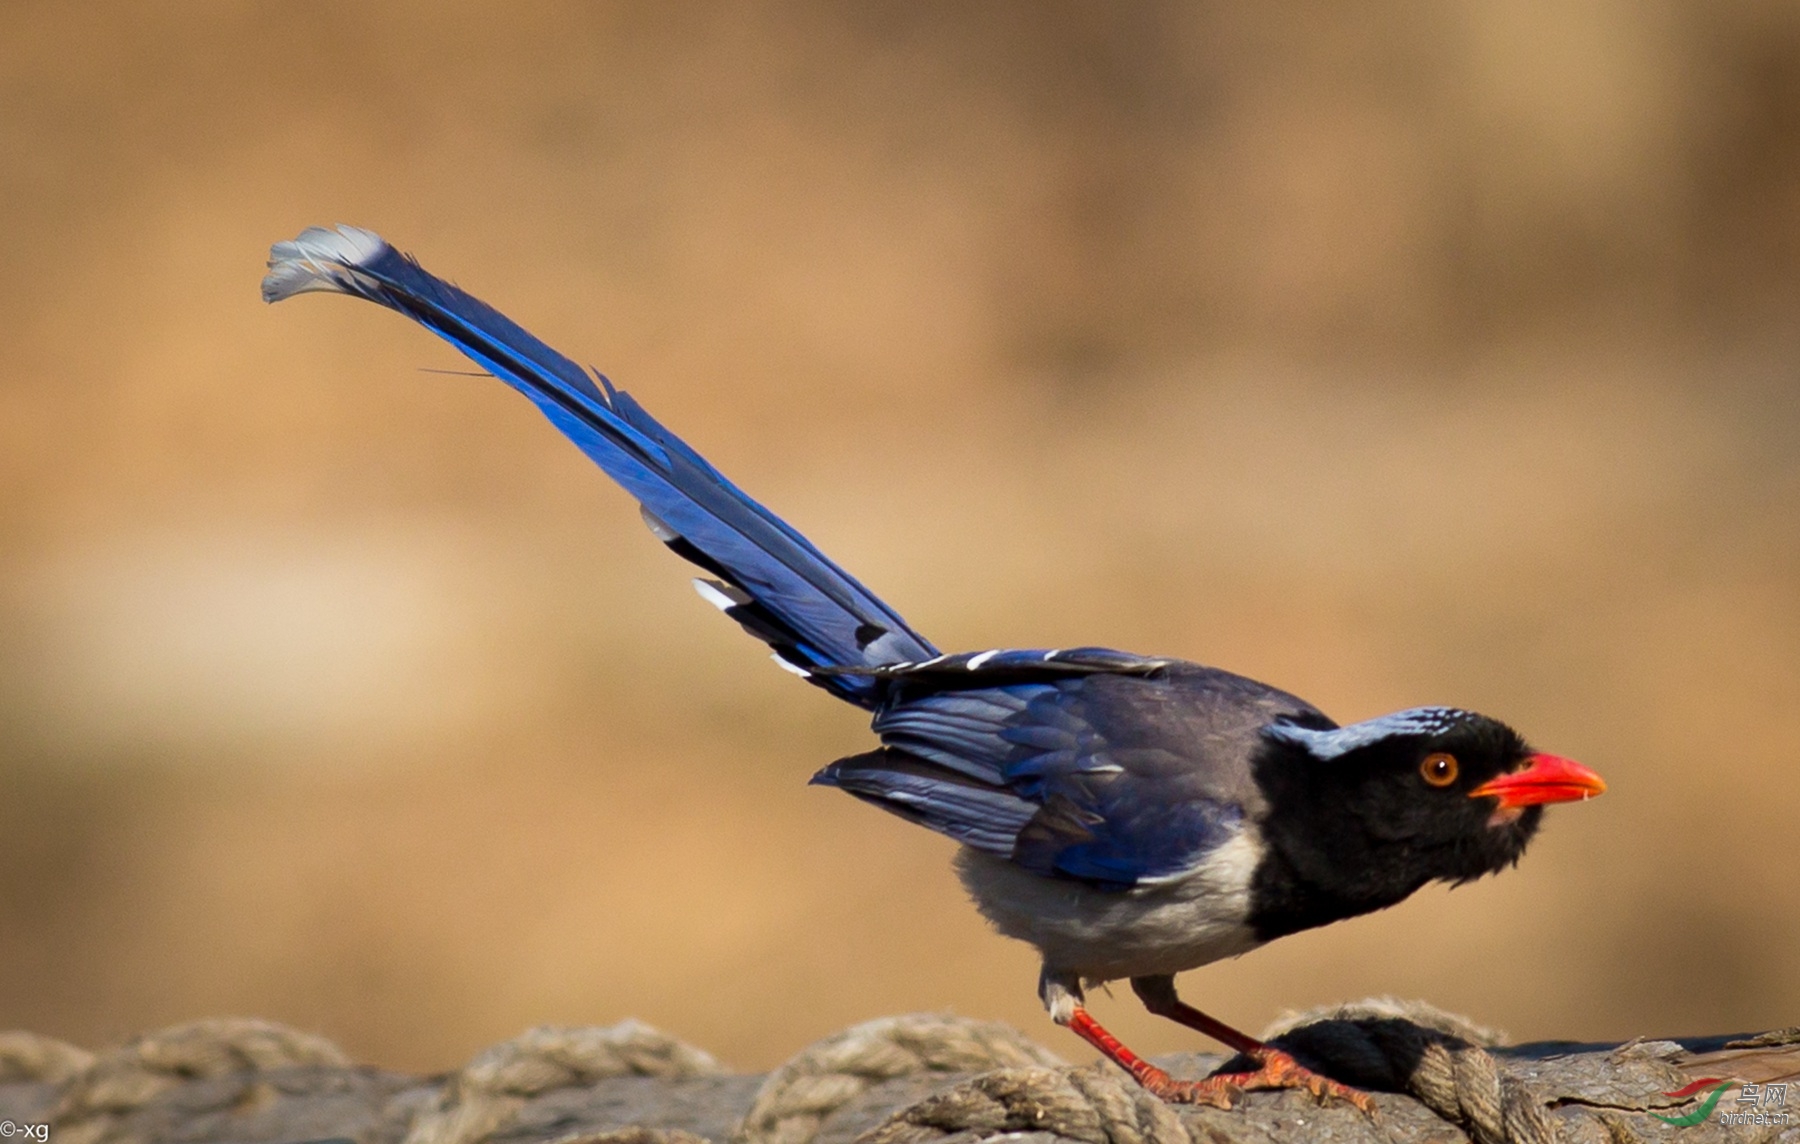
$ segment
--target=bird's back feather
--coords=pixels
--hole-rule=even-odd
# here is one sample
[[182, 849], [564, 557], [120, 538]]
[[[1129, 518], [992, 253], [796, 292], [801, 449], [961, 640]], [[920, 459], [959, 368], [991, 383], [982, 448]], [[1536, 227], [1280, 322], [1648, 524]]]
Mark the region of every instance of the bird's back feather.
[[[1311, 705], [1250, 679], [1179, 661], [1094, 652], [1089, 670], [1078, 674], [1045, 665], [1038, 651], [994, 654], [972, 672], [959, 666], [921, 692], [897, 692], [873, 721], [885, 748], [836, 762], [814, 778], [1037, 874], [1117, 891], [1181, 875], [1236, 835], [1262, 802], [1250, 768], [1260, 729], [1277, 718], [1325, 720]], [[1038, 675], [1025, 674], [1035, 660]]]

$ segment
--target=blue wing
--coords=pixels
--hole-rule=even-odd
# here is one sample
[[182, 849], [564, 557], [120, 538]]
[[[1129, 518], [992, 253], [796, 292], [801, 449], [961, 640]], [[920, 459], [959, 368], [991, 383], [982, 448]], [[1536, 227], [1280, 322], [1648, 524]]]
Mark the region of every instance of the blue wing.
[[1190, 870], [1207, 853], [1235, 835], [1260, 798], [1250, 774], [1248, 752], [1258, 743], [1257, 729], [1276, 718], [1318, 716], [1305, 702], [1244, 678], [1194, 665], [1089, 648], [1068, 652], [1011, 651], [952, 657], [930, 664], [886, 669], [899, 686], [873, 723], [884, 748], [833, 763], [814, 778], [1029, 870], [1118, 890]]
[[867, 669], [936, 657], [936, 649], [897, 614], [788, 525], [749, 497], [603, 377], [588, 373], [486, 304], [430, 274], [370, 231], [341, 226], [335, 230], [312, 228], [273, 248], [262, 294], [271, 303], [309, 290], [344, 293], [381, 304], [414, 319], [449, 341], [475, 362], [530, 398], [561, 431], [642, 504], [647, 524], [674, 551], [717, 576], [721, 582], [697, 582], [707, 598], [775, 649], [777, 657], [817, 684], [865, 708], [877, 705], [884, 684], [866, 671], [816, 673], [817, 668]]

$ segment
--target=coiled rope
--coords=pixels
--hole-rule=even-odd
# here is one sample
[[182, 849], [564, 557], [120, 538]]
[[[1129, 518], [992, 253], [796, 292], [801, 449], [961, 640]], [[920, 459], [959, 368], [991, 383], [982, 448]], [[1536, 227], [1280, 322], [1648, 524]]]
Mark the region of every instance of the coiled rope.
[[1499, 1035], [1422, 1003], [1379, 999], [1312, 1012], [1286, 1021], [1271, 1041], [1303, 1062], [1347, 1084], [1367, 1089], [1403, 1092], [1419, 1100], [1439, 1116], [1467, 1129], [1477, 1144], [1553, 1144], [1558, 1137], [1544, 1097], [1522, 1079], [1504, 1073], [1496, 1059], [1482, 1044], [1498, 1044]]
[[1175, 1108], [1145, 1091], [1120, 1070], [1108, 1063], [1076, 1068], [1004, 1069], [990, 1072], [901, 1110], [858, 1139], [857, 1144], [930, 1144], [947, 1136], [968, 1133], [989, 1137], [1016, 1132], [1046, 1132], [1091, 1144], [1192, 1144], [1192, 1137]]
[[[813, 1144], [822, 1137], [861, 1144], [935, 1144], [950, 1136], [974, 1142], [1020, 1132], [1046, 1133], [1086, 1144], [1191, 1144], [1265, 1132], [1268, 1106], [1252, 1107], [1252, 1121], [1237, 1124], [1238, 1113], [1168, 1104], [1151, 1096], [1110, 1063], [1071, 1068], [1009, 1026], [938, 1015], [909, 1015], [867, 1022], [809, 1046], [765, 1079], [731, 1137], [732, 1144]], [[1643, 1111], [1676, 1106], [1660, 1095], [1685, 1083], [1671, 1042], [1635, 1043], [1593, 1057], [1602, 1090], [1571, 1085], [1568, 1063], [1544, 1070], [1553, 1057], [1508, 1064], [1487, 1050], [1499, 1037], [1423, 1004], [1377, 1000], [1301, 1014], [1263, 1036], [1319, 1072], [1365, 1089], [1407, 1094], [1481, 1144], [1555, 1144], [1565, 1117], [1571, 1139], [1599, 1130], [1617, 1144], [1659, 1134]], [[210, 1020], [150, 1033], [97, 1057], [52, 1039], [19, 1033], [0, 1033], [0, 1085], [24, 1085], [61, 1144], [112, 1144], [159, 1139], [200, 1112], [228, 1132], [235, 1107], [255, 1111], [258, 1093], [276, 1084], [285, 1100], [348, 1092], [330, 1074], [354, 1069], [345, 1054], [321, 1038], [260, 1020]], [[358, 1115], [408, 1144], [473, 1144], [493, 1140], [544, 1140], [552, 1144], [703, 1144], [699, 1137], [667, 1127], [627, 1127], [555, 1140], [519, 1114], [535, 1101], [623, 1076], [674, 1079], [721, 1075], [723, 1069], [707, 1054], [633, 1020], [605, 1028], [539, 1028], [485, 1050], [447, 1080], [375, 1084]], [[1696, 1066], [1757, 1068], [1767, 1077], [1794, 1076], [1796, 1030], [1728, 1044]], [[323, 1087], [264, 1076], [284, 1070], [322, 1073]], [[1552, 1099], [1582, 1107], [1552, 1115]]]
[[257, 1072], [292, 1067], [350, 1067], [352, 1063], [332, 1042], [270, 1022], [252, 1019], [222, 1018], [198, 1021], [146, 1034], [91, 1059], [87, 1067], [72, 1077], [51, 1114], [58, 1144], [95, 1144], [111, 1135], [115, 1123], [170, 1089], [194, 1080], [237, 1076], [249, 1081]]
[[1055, 1055], [1025, 1038], [1019, 1031], [1005, 1024], [967, 1020], [943, 1014], [916, 1014], [870, 1020], [813, 1044], [771, 1073], [757, 1094], [734, 1139], [737, 1144], [809, 1144], [826, 1118], [881, 1082], [922, 1073], [956, 1074], [1026, 1066], [1050, 1066], [1063, 1064]]
[[446, 1085], [434, 1104], [417, 1114], [403, 1144], [475, 1144], [509, 1124], [530, 1100], [557, 1089], [583, 1087], [603, 1078], [627, 1076], [675, 1078], [720, 1074], [724, 1071], [711, 1056], [640, 1022], [631, 1019], [609, 1027], [541, 1027], [482, 1051]]
[[21, 1031], [0, 1032], [0, 1083], [35, 1083], [60, 1084], [73, 1078], [93, 1065], [93, 1054], [59, 1040]]
[[[1357, 1087], [1410, 1094], [1440, 1116], [1466, 1129], [1478, 1144], [1555, 1144], [1558, 1135], [1544, 1098], [1525, 1082], [1507, 1074], [1477, 1040], [1495, 1040], [1495, 1034], [1428, 1006], [1382, 999], [1306, 1014], [1285, 1023], [1271, 1042], [1316, 1070]], [[980, 1076], [895, 1113], [856, 1144], [923, 1144], [962, 1132], [989, 1136], [1018, 1131], [1044, 1131], [1094, 1144], [1191, 1144], [1192, 1137], [1177, 1108], [1145, 1095], [1120, 1069], [1103, 1064], [1080, 1069], [1011, 1069]], [[780, 1144], [808, 1144], [796, 1134]]]

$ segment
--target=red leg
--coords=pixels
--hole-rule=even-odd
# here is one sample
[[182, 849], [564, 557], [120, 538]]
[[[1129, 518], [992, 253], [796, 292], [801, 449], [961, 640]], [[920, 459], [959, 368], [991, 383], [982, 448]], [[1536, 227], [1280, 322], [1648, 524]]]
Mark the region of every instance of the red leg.
[[1106, 1030], [1079, 1005], [1075, 1006], [1068, 1026], [1110, 1060], [1126, 1070], [1146, 1090], [1167, 1101], [1230, 1108], [1235, 1098], [1247, 1090], [1303, 1088], [1322, 1101], [1333, 1098], [1344, 1100], [1373, 1118], [1376, 1109], [1369, 1095], [1303, 1068], [1289, 1054], [1261, 1043], [1184, 1004], [1174, 997], [1172, 982], [1166, 993], [1151, 984], [1139, 989], [1151, 1011], [1169, 1017], [1217, 1039], [1253, 1059], [1260, 1066], [1253, 1072], [1217, 1073], [1200, 1081], [1177, 1081], [1160, 1068], [1140, 1058]]
[[1164, 1070], [1142, 1059], [1126, 1047], [1088, 1014], [1084, 1008], [1076, 1006], [1068, 1027], [1114, 1063], [1125, 1069], [1142, 1087], [1157, 1097], [1174, 1102], [1206, 1104], [1225, 1109], [1231, 1108], [1231, 1095], [1224, 1084], [1215, 1084], [1212, 1078], [1196, 1082], [1177, 1081]]
[[1241, 1053], [1252, 1056], [1268, 1048], [1263, 1043], [1200, 1011], [1180, 1000], [1175, 990], [1172, 977], [1132, 978], [1133, 989], [1151, 1013], [1168, 1018], [1195, 1030]]

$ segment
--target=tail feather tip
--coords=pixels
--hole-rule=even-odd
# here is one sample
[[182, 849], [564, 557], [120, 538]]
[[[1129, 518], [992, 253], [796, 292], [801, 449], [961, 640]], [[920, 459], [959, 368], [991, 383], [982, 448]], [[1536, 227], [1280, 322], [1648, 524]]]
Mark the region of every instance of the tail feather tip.
[[315, 291], [344, 292], [343, 276], [378, 256], [388, 245], [373, 231], [340, 224], [337, 228], [309, 227], [292, 240], [275, 243], [271, 248], [267, 274], [260, 285], [265, 302], [277, 302], [301, 293]]

